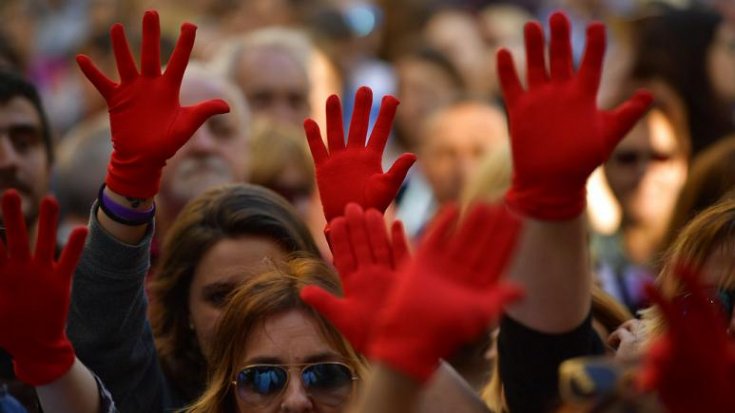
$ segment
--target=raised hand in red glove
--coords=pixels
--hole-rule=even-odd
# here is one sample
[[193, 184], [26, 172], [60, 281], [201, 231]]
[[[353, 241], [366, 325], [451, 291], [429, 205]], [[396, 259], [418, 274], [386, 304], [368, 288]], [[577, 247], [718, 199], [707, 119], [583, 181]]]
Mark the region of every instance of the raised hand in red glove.
[[647, 286], [647, 292], [667, 322], [667, 331], [652, 344], [645, 357], [642, 369], [638, 377], [640, 386], [645, 391], [658, 390], [659, 398], [670, 413], [710, 412], [735, 412], [735, 344], [726, 333], [728, 321], [719, 307], [712, 305], [712, 301], [705, 293], [694, 272], [681, 267], [678, 271], [684, 288], [684, 294], [671, 300], [665, 298], [651, 285]]
[[568, 220], [581, 214], [585, 206], [585, 183], [592, 171], [605, 161], [615, 147], [647, 109], [652, 99], [648, 92], [640, 91], [631, 99], [612, 111], [600, 111], [595, 104], [600, 81], [605, 44], [605, 29], [601, 23], [592, 23], [587, 30], [587, 42], [583, 60], [578, 72], [574, 74], [570, 36], [570, 25], [566, 16], [558, 11], [551, 16], [550, 73], [546, 70], [544, 52], [544, 37], [542, 27], [536, 22], [527, 23], [525, 27], [528, 90], [523, 91], [509, 51], [504, 48], [498, 52], [498, 73], [509, 115], [512, 153], [514, 168], [512, 185], [506, 195], [507, 204], [527, 216], [543, 220]]
[[449, 357], [461, 346], [475, 339], [488, 329], [493, 321], [499, 317], [505, 305], [519, 298], [523, 290], [500, 279], [512, 253], [521, 227], [520, 221], [509, 213], [504, 205], [487, 206], [480, 205], [471, 210], [465, 220], [454, 230], [458, 214], [457, 208], [451, 207], [443, 211], [410, 262], [397, 274], [396, 284], [384, 305], [370, 341], [368, 355], [421, 382], [425, 382], [435, 370], [440, 358]]
[[8, 190], [2, 196], [2, 209], [7, 243], [0, 242], [0, 332], [0, 347], [6, 350], [13, 358], [15, 373], [20, 380], [34, 386], [48, 384], [66, 373], [74, 363], [75, 355], [71, 344], [66, 336], [66, 323], [70, 296], [71, 278], [82, 251], [87, 229], [83, 227], [74, 230], [58, 261], [55, 260], [56, 229], [59, 209], [56, 201], [50, 197], [44, 198], [41, 204], [35, 253], [31, 255], [27, 230], [21, 208], [21, 200], [16, 190]]
[[344, 291], [344, 298], [336, 297], [316, 286], [307, 286], [301, 292], [302, 299], [321, 313], [335, 325], [357, 350], [363, 353], [367, 353], [368, 343], [378, 314], [396, 281], [396, 267], [408, 259], [408, 248], [401, 221], [395, 221], [392, 226], [392, 239], [389, 240], [382, 213], [372, 209], [364, 212], [359, 205], [352, 203], [346, 207], [345, 216], [336, 218], [331, 223], [331, 243], [335, 266], [338, 271]]
[[182, 25], [180, 36], [165, 72], [161, 74], [160, 51], [160, 29], [158, 13], [148, 10], [144, 15], [141, 60], [141, 72], [137, 70], [121, 24], [114, 24], [111, 29], [111, 37], [121, 83], [114, 83], [98, 70], [88, 56], [80, 55], [76, 59], [84, 74], [106, 100], [109, 111], [113, 148], [105, 182], [110, 189], [123, 196], [145, 199], [152, 197], [158, 192], [162, 167], [209, 117], [229, 111], [229, 106], [223, 100], [211, 100], [192, 106], [181, 107], [179, 100], [179, 90], [194, 42], [196, 26], [186, 22]]
[[304, 126], [309, 146], [315, 163], [317, 183], [327, 222], [343, 214], [348, 203], [355, 202], [365, 209], [376, 209], [383, 213], [395, 197], [409, 169], [416, 159], [415, 155], [407, 153], [400, 156], [387, 173], [383, 173], [381, 162], [384, 149], [388, 138], [398, 102], [393, 96], [384, 96], [378, 117], [366, 147], [366, 142], [372, 99], [372, 91], [367, 87], [362, 87], [356, 92], [354, 109], [348, 135], [347, 145], [345, 146], [340, 99], [335, 94], [329, 97], [326, 104], [328, 152], [324, 145], [318, 125], [311, 118], [305, 121]]

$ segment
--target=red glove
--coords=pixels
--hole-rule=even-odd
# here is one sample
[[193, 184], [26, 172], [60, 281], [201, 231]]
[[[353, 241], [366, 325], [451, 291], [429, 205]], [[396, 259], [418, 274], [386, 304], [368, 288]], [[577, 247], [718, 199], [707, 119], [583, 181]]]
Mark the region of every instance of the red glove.
[[409, 258], [407, 243], [401, 222], [396, 220], [392, 226], [392, 243], [389, 239], [382, 214], [373, 209], [364, 212], [359, 205], [352, 203], [346, 207], [345, 217], [335, 218], [330, 225], [334, 262], [340, 276], [344, 291], [344, 298], [338, 298], [316, 286], [307, 286], [301, 292], [302, 299], [330, 320], [359, 352], [367, 353], [368, 341], [376, 321], [376, 312], [382, 307], [396, 279], [395, 270], [398, 265]]
[[58, 262], [54, 260], [58, 209], [58, 203], [51, 197], [45, 197], [41, 202], [35, 255], [31, 255], [28, 235], [21, 209], [21, 200], [16, 190], [8, 190], [2, 196], [2, 208], [6, 234], [6, 244], [0, 241], [0, 332], [0, 346], [13, 357], [16, 375], [23, 382], [36, 386], [50, 383], [66, 373], [75, 361], [74, 351], [65, 331], [70, 295], [71, 277], [80, 257], [87, 232], [87, 228], [81, 227], [74, 230]]
[[123, 26], [117, 23], [111, 27], [111, 37], [121, 82], [117, 85], [98, 70], [88, 56], [79, 55], [76, 60], [85, 75], [105, 99], [108, 105], [114, 151], [111, 157], [105, 182], [110, 189], [119, 194], [130, 197], [148, 199], [158, 193], [162, 167], [209, 117], [229, 111], [229, 106], [223, 100], [210, 100], [194, 106], [181, 107], [179, 101], [179, 90], [194, 42], [196, 26], [186, 23], [182, 24], [180, 37], [165, 72], [161, 75], [160, 50], [160, 30], [158, 14], [154, 11], [146, 11], [143, 20], [143, 32], [140, 74], [125, 38]]
[[454, 206], [443, 211], [416, 253], [414, 258], [397, 276], [396, 283], [381, 312], [369, 348], [370, 356], [423, 383], [432, 375], [440, 359], [450, 356], [462, 345], [474, 340], [500, 316], [504, 306], [522, 295], [521, 288], [499, 280], [509, 260], [521, 227], [520, 221], [509, 213], [504, 205], [481, 206], [472, 209], [456, 231], [452, 231], [459, 213]]
[[416, 159], [415, 155], [407, 153], [400, 156], [388, 172], [383, 174], [381, 163], [382, 155], [389, 135], [398, 102], [393, 96], [385, 96], [382, 101], [379, 115], [366, 147], [365, 145], [372, 102], [372, 90], [363, 86], [356, 92], [354, 109], [347, 144], [345, 148], [340, 99], [335, 95], [330, 96], [326, 103], [328, 152], [324, 145], [318, 125], [310, 118], [303, 123], [316, 169], [316, 176], [321, 200], [327, 222], [341, 215], [349, 202], [356, 202], [365, 209], [373, 208], [383, 213], [395, 197], [409, 169]]
[[655, 341], [649, 349], [638, 379], [641, 388], [647, 391], [658, 389], [659, 397], [670, 413], [713, 412], [724, 413], [735, 412], [735, 345], [726, 332], [728, 323], [719, 308], [714, 307], [711, 300], [707, 297], [699, 284], [697, 274], [680, 267], [679, 272], [686, 294], [670, 300], [665, 299], [652, 285], [647, 286], [647, 291], [651, 299], [658, 307], [667, 322], [668, 329], [666, 333]]
[[640, 91], [631, 99], [612, 111], [600, 111], [596, 106], [596, 97], [600, 80], [605, 44], [605, 33], [603, 24], [593, 23], [588, 28], [586, 49], [579, 71], [574, 74], [569, 31], [569, 22], [564, 14], [558, 12], [551, 15], [550, 76], [546, 72], [544, 53], [544, 36], [541, 26], [536, 22], [527, 23], [525, 27], [528, 91], [523, 91], [509, 51], [505, 49], [498, 51], [498, 72], [509, 116], [514, 173], [511, 187], [506, 195], [506, 200], [513, 208], [530, 217], [545, 220], [564, 220], [573, 218], [581, 214], [585, 206], [585, 183], [594, 169], [605, 161], [615, 147], [647, 109], [652, 99], [648, 92]]

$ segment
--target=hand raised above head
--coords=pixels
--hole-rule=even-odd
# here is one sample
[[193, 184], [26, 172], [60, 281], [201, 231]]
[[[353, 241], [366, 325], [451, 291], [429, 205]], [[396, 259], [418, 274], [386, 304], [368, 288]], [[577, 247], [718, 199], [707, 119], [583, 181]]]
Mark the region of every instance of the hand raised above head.
[[343, 214], [348, 203], [352, 202], [356, 203], [366, 210], [372, 208], [383, 213], [394, 199], [409, 169], [416, 160], [415, 155], [408, 153], [401, 155], [388, 172], [383, 173], [381, 162], [384, 149], [387, 141], [398, 104], [398, 100], [391, 96], [385, 96], [382, 101], [379, 114], [369, 140], [366, 144], [370, 113], [372, 105], [372, 90], [363, 86], [356, 92], [355, 103], [346, 146], [344, 139], [341, 102], [336, 95], [330, 96], [326, 103], [328, 151], [325, 146], [318, 125], [311, 118], [305, 121], [304, 126], [312, 156], [315, 162], [317, 183], [327, 223]]
[[639, 91], [629, 100], [612, 111], [602, 111], [596, 107], [596, 98], [600, 82], [605, 45], [605, 28], [600, 22], [588, 25], [586, 49], [579, 70], [574, 73], [569, 21], [563, 13], [557, 12], [550, 17], [551, 39], [549, 49], [550, 63], [548, 72], [544, 55], [545, 44], [543, 30], [538, 22], [527, 23], [524, 31], [527, 66], [527, 90], [523, 89], [509, 51], [502, 48], [498, 53], [498, 73], [509, 115], [512, 154], [514, 167], [512, 186], [505, 198], [513, 208], [530, 217], [546, 220], [566, 220], [578, 216], [585, 208], [585, 183], [592, 171], [606, 160], [616, 145], [643, 115], [653, 100], [649, 92]]
[[136, 198], [150, 198], [158, 192], [162, 167], [210, 116], [229, 112], [229, 106], [222, 100], [210, 100], [191, 106], [180, 106], [179, 91], [194, 42], [196, 26], [185, 22], [181, 28], [181, 33], [166, 70], [162, 73], [160, 57], [160, 27], [158, 14], [154, 11], [148, 11], [144, 14], [140, 72], [136, 66], [121, 24], [113, 24], [110, 31], [120, 82], [116, 83], [108, 78], [94, 65], [89, 57], [82, 55], [77, 56], [77, 61], [84, 74], [106, 100], [109, 109], [111, 129], [114, 150], [111, 157], [105, 182], [109, 188], [121, 195]]

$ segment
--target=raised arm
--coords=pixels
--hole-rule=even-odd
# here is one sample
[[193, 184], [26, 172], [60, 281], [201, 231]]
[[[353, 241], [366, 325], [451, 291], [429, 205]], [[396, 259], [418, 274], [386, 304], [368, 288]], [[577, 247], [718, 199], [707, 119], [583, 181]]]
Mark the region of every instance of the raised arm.
[[390, 244], [384, 230], [366, 220], [363, 229], [359, 225], [343, 226], [342, 222], [358, 222], [357, 211], [348, 207], [345, 220], [335, 220], [333, 230], [335, 258], [339, 268], [356, 268], [345, 276], [345, 296], [339, 299], [312, 287], [302, 291], [302, 297], [333, 322], [358, 349], [362, 349], [377, 365], [374, 375], [368, 381], [359, 411], [404, 412], [415, 406], [422, 387], [438, 368], [440, 359], [450, 356], [462, 345], [474, 339], [489, 327], [493, 319], [499, 316], [505, 304], [519, 297], [520, 289], [499, 279], [511, 254], [521, 224], [502, 206], [481, 206], [474, 208], [455, 231], [459, 211], [452, 207], [443, 213], [414, 257], [395, 269], [392, 265]]
[[[564, 14], [557, 12], [550, 17], [551, 37], [549, 49], [549, 71], [546, 66], [544, 33], [540, 24], [532, 21], [524, 27], [527, 65], [527, 89], [522, 88], [509, 51], [504, 49], [498, 52], [498, 72], [509, 116], [512, 154], [514, 169], [512, 184], [504, 199], [511, 208], [526, 218], [526, 224], [509, 278], [525, 287], [526, 298], [509, 307], [501, 327], [499, 341], [499, 360], [505, 395], [511, 411], [537, 411], [557, 393], [557, 366], [565, 358], [592, 353], [596, 347], [589, 320], [591, 301], [591, 279], [584, 220], [586, 181], [595, 168], [602, 164], [617, 144], [647, 109], [651, 101], [651, 95], [641, 90], [631, 99], [612, 111], [601, 111], [596, 105], [605, 45], [605, 27], [599, 23], [592, 23], [587, 30], [587, 44], [582, 62], [575, 74], [573, 67], [569, 22]], [[560, 341], [572, 342], [559, 351], [549, 352], [547, 343]], [[531, 372], [513, 366], [523, 362], [536, 366]], [[530, 393], [541, 397], [529, 397]]]
[[192, 106], [180, 106], [179, 91], [194, 41], [196, 27], [188, 22], [182, 25], [179, 39], [165, 71], [161, 70], [159, 17], [155, 11], [147, 11], [143, 18], [143, 35], [140, 70], [136, 67], [121, 24], [114, 24], [111, 29], [111, 36], [120, 82], [115, 83], [100, 72], [87, 56], [78, 56], [77, 61], [82, 71], [107, 102], [114, 148], [108, 166], [105, 183], [90, 219], [90, 236], [75, 277], [69, 321], [69, 335], [82, 361], [104, 381], [123, 411], [160, 411], [169, 404], [165, 399], [168, 392], [155, 350], [151, 328], [148, 322], [144, 280], [149, 268], [149, 252], [155, 210], [153, 200], [158, 191], [162, 168], [208, 117], [230, 110], [223, 100], [208, 101]]
[[6, 243], [0, 242], [0, 328], [3, 332], [0, 336], [0, 346], [10, 353], [14, 360], [14, 371], [20, 380], [36, 387], [40, 402], [45, 412], [67, 412], [96, 413], [100, 411], [100, 390], [94, 376], [76, 359], [73, 347], [66, 335], [65, 328], [68, 309], [72, 274], [80, 256], [87, 230], [82, 227], [74, 230], [58, 262], [54, 258], [59, 207], [57, 202], [51, 197], [44, 198], [40, 206], [38, 232], [35, 251], [31, 252], [29, 245], [29, 237], [22, 214], [20, 197], [15, 190], [7, 190], [2, 197], [2, 207]]

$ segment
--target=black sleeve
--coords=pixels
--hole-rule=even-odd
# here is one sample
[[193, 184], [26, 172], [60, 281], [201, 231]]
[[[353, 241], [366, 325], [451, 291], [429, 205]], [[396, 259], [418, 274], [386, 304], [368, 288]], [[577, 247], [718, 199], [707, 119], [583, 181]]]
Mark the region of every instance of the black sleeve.
[[498, 343], [498, 359], [501, 378], [504, 388], [504, 393], [509, 410], [513, 413], [525, 413], [548, 412], [558, 402], [558, 367], [565, 360], [577, 357], [604, 354], [604, 345], [592, 326], [590, 315], [582, 324], [570, 332], [559, 334], [546, 334], [533, 330], [506, 316], [501, 321]]

